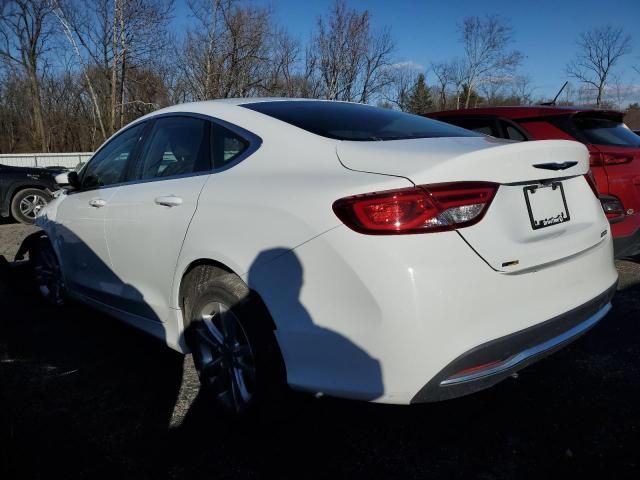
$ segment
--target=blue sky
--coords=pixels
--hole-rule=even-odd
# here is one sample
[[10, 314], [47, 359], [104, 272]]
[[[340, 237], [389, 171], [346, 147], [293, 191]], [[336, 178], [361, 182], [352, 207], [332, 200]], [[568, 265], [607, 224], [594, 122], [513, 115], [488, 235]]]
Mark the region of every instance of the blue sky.
[[[509, 20], [514, 29], [514, 47], [526, 55], [520, 72], [531, 76], [535, 88], [534, 97], [553, 96], [566, 79], [565, 68], [567, 61], [575, 55], [577, 38], [581, 32], [591, 27], [610, 23], [624, 28], [632, 37], [633, 52], [621, 62], [619, 72], [625, 72], [623, 83], [640, 85], [640, 75], [632, 71], [631, 65], [640, 66], [640, 0], [540, 0], [532, 1], [510, 0], [452, 1], [348, 0], [348, 5], [359, 10], [369, 9], [374, 26], [389, 25], [397, 47], [396, 55], [399, 61], [409, 61], [427, 67], [433, 61], [447, 60], [462, 53], [457, 27], [465, 16], [476, 15], [498, 14]], [[333, 2], [317, 0], [252, 0], [253, 5], [270, 6], [278, 22], [286, 27], [288, 31], [304, 43], [309, 39], [318, 16], [325, 13]]]

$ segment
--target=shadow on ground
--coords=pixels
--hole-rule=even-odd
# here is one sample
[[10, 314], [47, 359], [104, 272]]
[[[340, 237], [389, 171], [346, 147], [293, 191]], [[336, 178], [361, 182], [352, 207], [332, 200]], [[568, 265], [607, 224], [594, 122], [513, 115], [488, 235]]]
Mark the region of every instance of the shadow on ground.
[[617, 295], [612, 313], [590, 333], [565, 350], [521, 372], [520, 377], [473, 396], [437, 404], [401, 407], [295, 396], [287, 403], [287, 414], [250, 423], [231, 423], [200, 399], [189, 362], [183, 367], [183, 358], [152, 339], [92, 310], [74, 304], [59, 311], [37, 300], [15, 270], [0, 279], [0, 409], [3, 478], [342, 478], [518, 478], [565, 477], [637, 478], [640, 443], [640, 324], [640, 285], [631, 286]]

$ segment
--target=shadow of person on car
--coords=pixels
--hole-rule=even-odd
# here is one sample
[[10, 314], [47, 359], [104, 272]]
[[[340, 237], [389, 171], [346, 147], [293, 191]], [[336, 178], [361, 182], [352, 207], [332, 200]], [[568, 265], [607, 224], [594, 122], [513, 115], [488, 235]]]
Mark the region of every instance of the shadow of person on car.
[[[253, 261], [244, 279], [253, 294], [259, 290], [267, 312], [275, 319], [276, 333], [281, 350], [288, 367], [287, 375], [290, 382], [314, 393], [351, 393], [358, 387], [361, 400], [374, 400], [384, 393], [381, 364], [362, 348], [346, 337], [322, 325], [319, 319], [314, 319], [304, 303], [304, 284], [323, 281], [304, 272], [301, 261], [292, 249], [275, 248], [262, 251]], [[233, 419], [217, 408], [205, 389], [201, 389], [181, 424], [174, 431], [175, 443], [181, 451], [182, 463], [189, 465], [196, 472], [212, 462], [193, 449], [193, 445], [206, 445], [211, 443], [211, 428], [215, 427], [215, 441], [216, 458], [226, 458], [229, 465], [224, 467], [216, 460], [217, 473], [239, 463], [250, 469], [283, 471], [283, 466], [277, 459], [284, 448], [295, 452], [298, 459], [287, 468], [297, 469], [307, 456], [316, 457], [318, 452], [304, 452], [308, 441], [300, 439], [313, 434], [304, 427], [314, 421], [308, 407], [314, 399], [309, 395], [300, 395], [290, 392], [279, 399], [278, 404], [264, 406], [248, 420]], [[350, 318], [340, 318], [339, 312], [334, 312], [337, 317], [330, 319], [337, 323], [348, 322]], [[336, 389], [329, 392], [321, 392], [326, 385]], [[332, 298], [327, 298], [325, 303], [330, 304]], [[312, 285], [316, 289], [323, 286]]]
[[[0, 320], [0, 345], [2, 358], [12, 360], [2, 365], [3, 385], [12, 391], [7, 410], [14, 436], [10, 456], [14, 465], [50, 465], [51, 472], [68, 468], [69, 458], [80, 458], [76, 467], [87, 474], [116, 475], [126, 471], [179, 472], [205, 464], [219, 473], [234, 473], [239, 461], [245, 470], [276, 469], [274, 454], [288, 446], [302, 459], [313, 454], [304, 452], [295, 439], [305, 434], [304, 425], [315, 421], [308, 406], [316, 403], [311, 396], [286, 395], [275, 410], [267, 409], [258, 424], [234, 420], [214, 403], [199, 386], [191, 358], [182, 356], [94, 310], [71, 302], [60, 310], [36, 298], [35, 288], [26, 284], [24, 266], [13, 263], [0, 281], [9, 289], [0, 299], [4, 314]], [[265, 307], [278, 321], [277, 335], [287, 339], [283, 354], [290, 363], [290, 378], [314, 392], [328, 384], [336, 389], [325, 393], [342, 393], [353, 387], [345, 373], [349, 372], [367, 387], [359, 397], [371, 401], [384, 393], [380, 363], [351, 340], [333, 331], [311, 315], [305, 303], [305, 284], [321, 281], [321, 277], [305, 271], [294, 250], [283, 248], [264, 250], [255, 259], [243, 279], [251, 289], [263, 293]], [[135, 312], [156, 323], [163, 333], [167, 330], [137, 288], [118, 277], [83, 240], [60, 225], [59, 233], [73, 244], [73, 255], [66, 267], [99, 276], [100, 281], [77, 286], [81, 290], [107, 303], [117, 293], [138, 304]], [[211, 428], [215, 428], [216, 452], [211, 451]], [[28, 239], [23, 250], [28, 251], [31, 243], [40, 238], [39, 234]], [[333, 322], [349, 322], [334, 311]], [[29, 447], [35, 440], [39, 446], [37, 454]], [[275, 434], [279, 445], [269, 445]], [[64, 442], [59, 441], [60, 432], [66, 432]], [[277, 433], [279, 428], [294, 435]]]

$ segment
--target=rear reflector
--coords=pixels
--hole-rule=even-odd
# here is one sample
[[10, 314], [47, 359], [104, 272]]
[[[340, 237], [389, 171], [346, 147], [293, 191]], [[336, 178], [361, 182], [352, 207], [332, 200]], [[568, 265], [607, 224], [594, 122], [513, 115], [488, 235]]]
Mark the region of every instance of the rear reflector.
[[613, 220], [622, 218], [625, 214], [624, 208], [621, 202], [617, 197], [611, 196], [601, 196], [600, 198], [603, 209], [606, 215], [609, 220]]
[[487, 370], [489, 370], [503, 363], [505, 360], [496, 360], [471, 367], [460, 371], [449, 377], [446, 380], [458, 379], [465, 376], [478, 373]]
[[343, 223], [355, 231], [367, 234], [390, 234], [425, 233], [452, 230], [472, 225], [480, 221], [486, 212], [498, 188], [498, 184], [482, 182], [461, 182], [419, 186], [410, 188], [370, 193], [343, 198], [333, 203], [333, 211]]

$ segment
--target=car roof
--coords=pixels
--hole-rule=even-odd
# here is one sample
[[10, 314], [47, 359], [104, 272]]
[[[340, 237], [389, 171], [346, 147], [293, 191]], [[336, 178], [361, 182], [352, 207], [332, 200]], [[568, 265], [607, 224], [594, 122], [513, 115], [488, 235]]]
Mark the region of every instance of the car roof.
[[548, 106], [539, 105], [535, 106], [512, 106], [490, 107], [474, 108], [454, 110], [449, 110], [429, 113], [424, 116], [435, 118], [454, 116], [491, 115], [515, 119], [526, 118], [543, 117], [559, 115], [571, 115], [579, 113], [594, 113], [600, 116], [610, 116], [618, 118], [622, 116], [621, 112], [614, 110], [597, 110], [589, 108], [584, 108], [568, 106]]
[[[183, 107], [190, 106], [201, 106], [221, 104], [234, 105], [242, 105], [255, 103], [283, 101], [289, 102], [302, 101], [310, 101], [325, 102], [329, 101], [334, 102], [339, 102], [336, 100], [303, 98], [280, 97], [246, 97], [242, 98], [231, 98], [217, 99], [177, 104]], [[354, 103], [352, 102], [341, 102], [344, 103]]]

